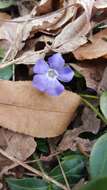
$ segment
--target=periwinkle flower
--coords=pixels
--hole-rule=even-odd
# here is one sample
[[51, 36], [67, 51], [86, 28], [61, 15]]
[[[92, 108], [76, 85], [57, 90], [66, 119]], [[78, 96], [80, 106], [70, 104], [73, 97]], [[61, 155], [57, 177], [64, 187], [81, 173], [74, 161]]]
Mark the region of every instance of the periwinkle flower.
[[64, 66], [65, 64], [65, 62], [61, 54], [57, 53], [52, 56], [48, 58], [48, 62], [47, 62], [43, 59], [38, 60], [34, 66], [33, 69], [33, 71], [35, 74], [33, 78], [33, 86], [42, 92], [46, 92], [49, 95], [53, 96], [57, 96], [61, 94], [64, 90], [64, 86], [60, 83], [60, 81], [67, 82], [71, 81], [74, 75], [74, 71], [68, 66]]

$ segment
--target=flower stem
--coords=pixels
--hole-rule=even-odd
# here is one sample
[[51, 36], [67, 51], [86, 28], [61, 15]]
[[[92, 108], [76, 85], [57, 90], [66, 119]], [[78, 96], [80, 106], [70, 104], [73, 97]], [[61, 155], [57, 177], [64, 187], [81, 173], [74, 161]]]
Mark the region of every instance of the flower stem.
[[86, 98], [95, 99], [99, 99], [99, 97], [97, 96], [86, 94], [79, 94], [82, 98]]

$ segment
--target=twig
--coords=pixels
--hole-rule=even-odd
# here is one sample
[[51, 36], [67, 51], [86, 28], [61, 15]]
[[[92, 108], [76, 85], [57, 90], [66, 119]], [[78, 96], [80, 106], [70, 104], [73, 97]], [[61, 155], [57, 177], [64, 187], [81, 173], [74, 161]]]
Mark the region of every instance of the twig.
[[11, 156], [3, 150], [0, 148], [0, 154], [1, 154], [9, 159], [14, 162], [17, 163], [17, 164], [22, 166], [28, 170], [39, 176], [43, 178], [47, 181], [52, 183], [64, 190], [68, 190], [68, 188], [64, 185], [60, 183], [54, 179], [47, 175], [34, 168], [32, 168], [32, 167], [17, 159]]
[[[2, 69], [9, 66], [15, 64], [13, 65], [25, 64], [25, 60], [23, 60], [27, 57], [23, 55], [23, 59], [22, 56], [17, 58], [10, 61], [5, 61], [5, 64], [3, 60], [1, 65], [0, 63], [0, 69]], [[43, 49], [45, 50], [41, 50], [40, 53], [40, 54], [44, 53], [48, 53], [50, 51], [47, 49]], [[29, 61], [29, 64], [34, 65], [35, 63], [35, 61], [33, 62], [34, 61]], [[29, 60], [30, 58], [30, 57], [33, 55], [29, 55]], [[36, 55], [36, 52], [35, 53]]]
[[72, 190], [71, 189], [67, 179], [66, 175], [62, 166], [58, 155], [56, 156], [61, 170], [63, 177], [65, 181], [66, 185], [68, 189], [68, 190]]

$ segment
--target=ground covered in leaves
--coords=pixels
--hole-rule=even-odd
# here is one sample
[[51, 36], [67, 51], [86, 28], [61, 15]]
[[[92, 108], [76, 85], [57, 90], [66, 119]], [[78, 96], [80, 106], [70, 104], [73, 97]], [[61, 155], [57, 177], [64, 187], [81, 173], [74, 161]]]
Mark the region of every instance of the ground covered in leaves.
[[[7, 190], [54, 190], [58, 189], [71, 190], [107, 190], [107, 122], [107, 0], [0, 0], [0, 189]], [[48, 79], [60, 76], [56, 82], [61, 87], [60, 91], [55, 89], [48, 83], [48, 91], [45, 82], [35, 81], [36, 76], [44, 73], [45, 66], [43, 69], [44, 60], [47, 65], [48, 71]], [[62, 63], [65, 72], [63, 76], [60, 69]], [[53, 58], [55, 63], [53, 68], [51, 62]], [[67, 76], [70, 72], [72, 73], [72, 77]], [[38, 61], [42, 63], [37, 68]]]

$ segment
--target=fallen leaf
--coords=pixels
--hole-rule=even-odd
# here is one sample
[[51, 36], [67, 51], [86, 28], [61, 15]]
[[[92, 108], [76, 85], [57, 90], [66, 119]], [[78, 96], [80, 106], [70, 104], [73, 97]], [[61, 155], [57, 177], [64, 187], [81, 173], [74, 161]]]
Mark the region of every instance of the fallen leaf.
[[100, 9], [107, 8], [107, 0], [98, 0], [96, 1], [94, 6], [98, 9]]
[[100, 122], [100, 118], [99, 120], [94, 112], [93, 114], [93, 111], [90, 109], [86, 107], [85, 107], [81, 118], [83, 123], [81, 127], [80, 125], [80, 127], [85, 133], [86, 131], [89, 132], [96, 134], [97, 134], [100, 128], [101, 120]]
[[107, 29], [105, 29], [101, 31], [94, 35], [93, 35], [92, 39], [92, 43], [88, 43], [79, 48], [73, 52], [73, 53], [76, 58], [76, 59], [80, 60], [89, 59], [95, 59], [103, 56], [107, 54], [107, 41], [105, 40], [107, 37]]
[[0, 20], [3, 19], [9, 19], [10, 21], [11, 17], [9, 14], [3, 12], [0, 12]]
[[98, 63], [98, 60], [96, 64], [95, 62], [93, 63], [86, 63], [88, 62], [82, 63], [84, 62], [77, 64], [70, 64], [74, 69], [82, 74], [85, 78], [87, 87], [89, 87], [95, 90], [97, 89], [100, 82], [102, 78], [103, 73], [106, 66], [106, 62], [105, 64], [103, 63]]
[[44, 58], [47, 51], [45, 48], [44, 50], [36, 51], [31, 50], [24, 52], [21, 56], [17, 58], [12, 61], [8, 62], [4, 62], [6, 63], [0, 65], [0, 69], [1, 69], [13, 64], [19, 65], [20, 64], [30, 65], [34, 65], [38, 59], [43, 59]]
[[[23, 0], [21, 1], [17, 1], [17, 5], [20, 16], [24, 16], [30, 13], [31, 13], [32, 9], [35, 7], [36, 10], [36, 1], [31, 1], [33, 0], [29, 1]], [[36, 15], [36, 11], [35, 9], [35, 14], [33, 15]], [[34, 11], [33, 12], [34, 14]]]
[[[0, 128], [0, 137], [1, 135], [0, 142], [0, 147], [2, 148], [8, 153], [12, 156], [13, 156], [20, 160], [24, 161], [29, 157], [32, 155], [36, 148], [36, 143], [33, 137], [32, 137], [25, 135], [20, 134], [10, 131], [6, 129]], [[0, 168], [1, 170], [4, 166], [9, 165], [7, 166], [11, 165], [12, 162], [1, 155], [0, 156]]]
[[82, 15], [72, 22], [65, 26], [61, 33], [56, 37], [54, 41], [52, 46], [53, 50], [54, 50], [61, 53], [65, 53], [73, 51], [79, 47], [87, 42], [87, 38], [85, 36], [89, 31], [90, 29], [89, 22], [87, 22], [87, 18], [85, 14], [82, 14]]
[[37, 10], [37, 14], [45, 14], [51, 11], [52, 11], [52, 0], [42, 0], [38, 3]]
[[17, 159], [25, 161], [23, 160], [25, 160], [35, 151], [36, 145], [36, 141], [35, 143], [34, 138], [31, 137], [26, 135], [22, 135], [17, 133], [13, 133], [13, 135], [9, 141], [8, 143], [8, 147], [6, 148], [6, 152], [10, 155], [17, 158]]
[[64, 6], [68, 8], [65, 9], [65, 13], [61, 20], [57, 23], [50, 29], [54, 30], [52, 29], [57, 30], [59, 28], [63, 27], [66, 23], [72, 19], [73, 19], [76, 14], [77, 10], [77, 7], [76, 6], [72, 6], [70, 5], [75, 3], [72, 2], [71, 4], [71, 0], [70, 0], [66, 2], [65, 2]]
[[100, 121], [93, 112], [93, 111], [86, 107], [85, 107], [83, 112], [82, 117], [81, 119], [83, 124], [80, 127], [72, 129], [73, 130], [68, 130], [64, 135], [61, 142], [60, 143], [58, 147], [58, 150], [62, 150], [64, 151], [68, 149], [72, 149], [70, 150], [75, 151], [77, 150], [79, 146], [82, 146], [84, 150], [84, 152], [88, 152], [90, 151], [92, 146], [92, 142], [88, 139], [84, 139], [79, 137], [80, 134], [86, 132], [90, 132], [95, 134], [99, 131], [100, 127], [100, 123], [101, 123]]
[[[77, 134], [77, 130], [69, 130], [64, 134], [63, 138], [58, 147], [58, 151], [65, 151], [69, 149], [73, 151], [76, 151], [78, 149], [79, 145], [83, 145], [82, 146], [84, 150], [84, 152], [90, 152], [91, 148], [91, 142], [87, 139], [83, 139], [79, 137], [77, 137], [76, 132]], [[74, 134], [75, 132], [75, 136]]]
[[16, 19], [12, 19], [10, 22], [6, 22], [1, 26], [0, 31], [0, 40], [5, 40], [9, 42], [8, 51], [6, 55], [5, 60], [7, 59], [8, 61], [14, 59], [17, 54], [18, 51], [21, 50], [25, 43], [25, 40], [29, 37], [31, 32], [35, 33], [41, 30], [48, 30], [49, 28], [50, 27], [55, 24], [62, 18], [65, 11], [63, 10], [59, 12], [53, 12], [49, 14], [41, 16], [36, 17], [32, 19], [30, 15], [25, 15], [27, 16], [20, 17]]
[[106, 91], [107, 89], [107, 67], [106, 67], [103, 74], [102, 79], [99, 84], [97, 91], [99, 95], [104, 91]]
[[1, 91], [0, 96], [0, 126], [10, 129], [10, 130], [25, 134], [36, 137], [52, 137], [57, 136], [63, 133], [71, 121], [77, 108], [79, 105], [81, 100], [79, 96], [77, 94], [67, 91], [66, 91], [61, 95], [57, 97], [52, 97], [42, 93], [33, 88], [31, 82], [18, 82], [4, 81], [0, 81], [0, 87]]
[[85, 13], [88, 19], [90, 20], [91, 15], [92, 11], [95, 1], [96, 0], [80, 0], [80, 4], [82, 5], [85, 10]]

